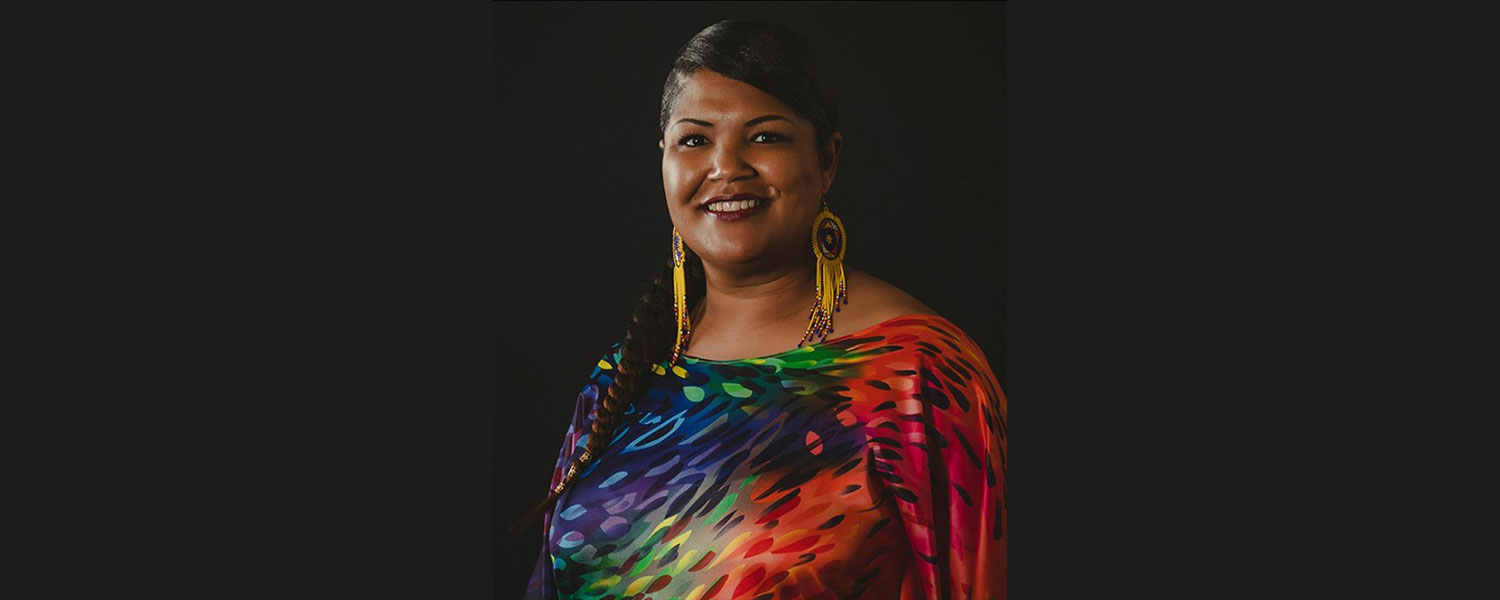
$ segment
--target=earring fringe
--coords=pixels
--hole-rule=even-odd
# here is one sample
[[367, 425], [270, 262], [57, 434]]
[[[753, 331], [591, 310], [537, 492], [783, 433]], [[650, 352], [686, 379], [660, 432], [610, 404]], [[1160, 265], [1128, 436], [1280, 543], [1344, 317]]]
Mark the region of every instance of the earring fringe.
[[690, 342], [691, 326], [686, 304], [685, 254], [680, 236], [674, 226], [673, 232], [672, 251], [674, 302], [674, 314], [676, 319], [677, 331], [670, 366], [675, 366]]
[[799, 347], [815, 338], [820, 342], [826, 340], [828, 335], [834, 331], [833, 314], [848, 302], [847, 285], [843, 263], [847, 248], [846, 232], [841, 220], [829, 210], [825, 200], [822, 210], [815, 220], [812, 232], [812, 242], [817, 260], [815, 276], [815, 303], [809, 313], [810, 322], [802, 340], [798, 342]]

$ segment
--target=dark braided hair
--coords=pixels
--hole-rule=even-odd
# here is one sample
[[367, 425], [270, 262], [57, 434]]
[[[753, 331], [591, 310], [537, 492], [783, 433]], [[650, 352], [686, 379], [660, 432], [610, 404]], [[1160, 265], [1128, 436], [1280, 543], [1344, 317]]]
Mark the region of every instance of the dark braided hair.
[[[680, 49], [667, 78], [661, 102], [660, 125], [663, 135], [679, 94], [690, 77], [702, 68], [757, 87], [784, 102], [813, 124], [818, 148], [822, 151], [838, 125], [835, 103], [822, 82], [816, 54], [805, 38], [783, 27], [765, 21], [721, 21], [700, 31]], [[605, 451], [623, 414], [650, 385], [654, 376], [650, 368], [670, 358], [676, 334], [670, 257], [659, 274], [648, 283], [636, 306], [620, 349], [616, 375], [608, 389], [597, 400], [593, 410], [594, 418], [584, 450], [574, 457], [560, 484], [525, 518], [511, 527], [514, 533], [551, 508], [584, 470]], [[687, 305], [691, 313], [706, 292], [706, 282], [700, 257], [684, 244]]]
[[[669, 359], [676, 335], [672, 281], [672, 263], [668, 258], [661, 273], [644, 284], [646, 288], [635, 306], [628, 329], [620, 346], [616, 374], [610, 386], [598, 399], [593, 410], [594, 417], [584, 450], [575, 456], [558, 487], [550, 491], [547, 497], [523, 519], [511, 527], [511, 533], [517, 532], [555, 504], [558, 499], [576, 479], [606, 448], [622, 415], [651, 382], [651, 366]], [[685, 259], [684, 266], [688, 307], [696, 307], [706, 291], [706, 280], [701, 261], [691, 250], [684, 246]]]

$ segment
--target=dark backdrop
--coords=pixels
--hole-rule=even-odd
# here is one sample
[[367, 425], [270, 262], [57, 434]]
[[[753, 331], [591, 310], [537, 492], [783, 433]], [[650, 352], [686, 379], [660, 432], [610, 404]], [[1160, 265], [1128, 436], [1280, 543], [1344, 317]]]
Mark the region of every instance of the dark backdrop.
[[[998, 47], [998, 8], [878, 6], [538, 7], [465, 3], [300, 5], [292, 12], [194, 4], [194, 28], [139, 7], [103, 4], [65, 19], [33, 19], [49, 35], [17, 77], [38, 101], [24, 104], [22, 175], [60, 173], [18, 213], [25, 247], [10, 283], [19, 301], [12, 408], [37, 435], [10, 484], [32, 528], [18, 527], [27, 572], [60, 589], [146, 587], [217, 598], [227, 587], [265, 597], [480, 598], [496, 572], [499, 598], [514, 598], [540, 540], [491, 538], [490, 518], [505, 519], [541, 492], [573, 397], [594, 358], [621, 330], [635, 286], [662, 252], [668, 224], [656, 203], [655, 97], [672, 48], [722, 16], [770, 16], [808, 33], [842, 69], [849, 148], [835, 189], [852, 230], [852, 262], [903, 285], [979, 337], [1021, 409], [1009, 433], [1022, 447], [1011, 530], [1016, 598], [1091, 598], [1136, 588], [1160, 598], [1287, 595], [1286, 589], [1339, 588], [1345, 596], [1454, 597], [1484, 584], [1453, 576], [1475, 560], [1426, 550], [1432, 527], [1389, 527], [1393, 516], [1461, 518], [1435, 469], [1472, 439], [1432, 396], [1467, 399], [1479, 385], [1451, 377], [1479, 355], [1429, 338], [1473, 326], [1428, 318], [1466, 314], [1445, 289], [1456, 253], [1486, 222], [1419, 210], [1483, 185], [1449, 177], [1484, 156], [1473, 133], [1486, 54], [1471, 51], [1490, 21], [1454, 11], [1269, 10], [1246, 4], [1064, 6], [1027, 1], [1007, 6], [1006, 72], [1017, 116], [1004, 131], [1010, 165], [1000, 172], [993, 63], [963, 51]], [[1001, 185], [1009, 188], [1004, 274], [996, 238]], [[88, 577], [77, 577], [78, 539], [88, 539]], [[1001, 330], [1001, 300], [1020, 317]], [[501, 104], [484, 91], [499, 75]]]
[[[497, 166], [494, 197], [504, 203], [507, 218], [494, 232], [526, 254], [496, 257], [499, 279], [496, 403], [496, 524], [501, 528], [542, 498], [575, 398], [598, 357], [623, 335], [642, 286], [667, 257], [671, 226], [663, 199], [657, 123], [661, 89], [676, 50], [697, 31], [724, 18], [757, 18], [777, 22], [806, 36], [817, 48], [838, 101], [844, 146], [829, 204], [849, 229], [849, 263], [904, 289], [965, 330], [983, 349], [1005, 385], [1004, 160], [1004, 6], [999, 3], [702, 3], [495, 3], [495, 115], [492, 143], [505, 147], [508, 161]], [[541, 548], [540, 527], [534, 525], [519, 536], [496, 535], [496, 593], [501, 599], [518, 593]]]

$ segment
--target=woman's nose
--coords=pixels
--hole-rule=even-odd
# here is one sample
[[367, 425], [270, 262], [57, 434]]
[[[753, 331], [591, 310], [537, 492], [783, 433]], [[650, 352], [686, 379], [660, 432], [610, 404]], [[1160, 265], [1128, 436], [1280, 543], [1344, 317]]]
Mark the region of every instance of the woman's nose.
[[732, 181], [754, 174], [754, 169], [744, 160], [742, 144], [732, 141], [715, 145], [712, 152], [711, 169], [708, 178], [712, 181]]

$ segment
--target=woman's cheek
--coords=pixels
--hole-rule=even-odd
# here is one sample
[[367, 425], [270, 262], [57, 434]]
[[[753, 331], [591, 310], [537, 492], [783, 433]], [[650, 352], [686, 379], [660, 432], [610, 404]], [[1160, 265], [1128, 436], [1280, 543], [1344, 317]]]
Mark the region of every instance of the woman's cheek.
[[672, 178], [667, 191], [668, 197], [672, 200], [674, 207], [681, 207], [691, 202], [694, 194], [695, 186], [691, 177], [683, 174], [678, 174]]
[[663, 179], [669, 199], [678, 200], [681, 193], [684, 176], [681, 167], [673, 161], [669, 160], [663, 164]]

